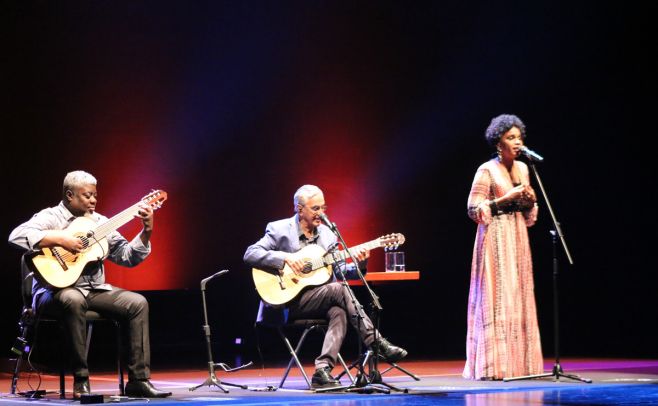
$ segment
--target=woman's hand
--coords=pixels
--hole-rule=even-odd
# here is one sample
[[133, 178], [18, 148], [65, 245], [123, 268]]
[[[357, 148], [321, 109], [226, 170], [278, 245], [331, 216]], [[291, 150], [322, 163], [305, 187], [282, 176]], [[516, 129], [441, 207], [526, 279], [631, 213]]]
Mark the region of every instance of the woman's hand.
[[523, 185], [518, 185], [509, 190], [506, 194], [499, 199], [497, 203], [499, 205], [521, 199], [525, 190], [525, 186]]
[[521, 194], [521, 199], [523, 200], [534, 204], [537, 200], [536, 195], [533, 188], [529, 185], [524, 185], [524, 188]]

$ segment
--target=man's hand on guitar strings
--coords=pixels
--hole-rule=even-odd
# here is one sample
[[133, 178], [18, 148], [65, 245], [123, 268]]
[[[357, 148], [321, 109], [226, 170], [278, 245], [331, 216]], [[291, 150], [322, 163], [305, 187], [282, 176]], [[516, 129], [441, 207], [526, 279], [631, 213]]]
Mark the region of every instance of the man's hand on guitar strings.
[[288, 265], [295, 273], [299, 273], [303, 272], [305, 263], [303, 259], [299, 259], [294, 257], [295, 256], [289, 256], [284, 259], [284, 263]]
[[54, 242], [45, 246], [60, 246], [70, 252], [76, 254], [82, 251], [85, 247], [83, 241], [79, 238], [66, 232], [63, 230], [49, 230], [49, 239]]

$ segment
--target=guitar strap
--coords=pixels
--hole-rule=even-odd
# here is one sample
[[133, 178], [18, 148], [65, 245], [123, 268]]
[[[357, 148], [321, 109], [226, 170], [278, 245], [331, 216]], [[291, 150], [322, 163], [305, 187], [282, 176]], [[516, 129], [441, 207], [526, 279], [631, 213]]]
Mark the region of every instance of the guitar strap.
[[[96, 261], [98, 265], [96, 269], [97, 269], [99, 274], [99, 278], [103, 278], [104, 274], [104, 260], [110, 253], [103, 252], [103, 256]], [[83, 272], [82, 277], [91, 290], [96, 289], [97, 286], [89, 274]], [[89, 238], [92, 238], [99, 247], [103, 248], [102, 243], [101, 245], [95, 236], [94, 236], [93, 232], [90, 232], [91, 235], [88, 235]], [[94, 262], [90, 262], [87, 266], [88, 267]], [[109, 244], [108, 247], [109, 250]]]
[[[90, 290], [92, 290], [96, 289], [97, 285], [95, 283], [93, 279], [88, 273], [83, 271], [83, 273], [81, 277], [84, 281], [88, 285]], [[95, 261], [98, 265], [98, 266], [94, 268], [97, 269], [99, 273], [99, 277], [102, 277], [104, 273], [104, 262], [102, 259], [98, 259], [100, 260]], [[86, 266], [88, 267], [95, 262], [91, 262]], [[73, 285], [77, 285], [77, 283]]]

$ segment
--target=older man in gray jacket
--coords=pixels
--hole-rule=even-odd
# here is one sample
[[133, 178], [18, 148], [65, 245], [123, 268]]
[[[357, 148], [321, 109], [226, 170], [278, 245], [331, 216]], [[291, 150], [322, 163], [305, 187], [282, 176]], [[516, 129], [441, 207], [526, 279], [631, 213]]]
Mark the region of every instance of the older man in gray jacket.
[[[376, 347], [378, 353], [390, 362], [396, 362], [407, 355], [407, 351], [390, 343], [376, 331], [371, 320], [364, 312], [360, 304], [355, 304], [346, 288], [336, 281], [321, 285], [310, 287], [301, 292], [299, 296], [287, 303], [287, 314], [290, 319], [309, 318], [327, 318], [329, 322], [321, 353], [315, 360], [316, 370], [312, 378], [312, 387], [317, 388], [336, 386], [340, 383], [329, 374], [337, 362], [337, 356], [345, 336], [348, 320], [358, 332], [360, 339], [369, 347]], [[323, 193], [317, 186], [305, 185], [298, 189], [294, 196], [294, 209], [296, 214], [290, 218], [272, 222], [267, 225], [265, 235], [257, 242], [247, 248], [244, 257], [245, 263], [258, 269], [282, 270], [286, 265], [296, 272], [303, 272], [305, 261], [294, 254], [305, 247], [315, 243], [326, 251], [335, 245], [337, 238], [329, 228], [322, 223], [321, 214], [325, 213], [326, 207]], [[362, 266], [369, 256], [369, 251], [362, 248], [353, 253]], [[349, 264], [346, 272], [350, 272], [355, 264]], [[338, 265], [333, 270], [345, 268]]]

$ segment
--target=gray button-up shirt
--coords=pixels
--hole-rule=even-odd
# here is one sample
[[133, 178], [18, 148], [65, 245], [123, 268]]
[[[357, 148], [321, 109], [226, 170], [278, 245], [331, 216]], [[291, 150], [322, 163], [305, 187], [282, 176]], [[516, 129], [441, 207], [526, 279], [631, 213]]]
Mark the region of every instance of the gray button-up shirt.
[[[40, 250], [39, 243], [45, 236], [48, 230], [62, 230], [67, 228], [76, 217], [66, 208], [61, 201], [57, 206], [45, 209], [35, 214], [31, 219], [15, 228], [9, 236], [9, 243], [32, 252]], [[106, 236], [109, 249], [107, 259], [119, 265], [132, 267], [142, 262], [150, 254], [152, 244], [144, 245], [138, 235], [129, 243], [119, 232], [115, 231]], [[91, 289], [104, 290], [111, 290], [112, 286], [105, 282], [104, 270], [102, 261], [93, 261], [88, 263], [75, 285], [85, 296]], [[39, 282], [38, 278], [34, 278], [33, 291], [35, 298], [45, 290], [52, 288]], [[109, 218], [94, 212], [89, 218], [99, 224], [106, 222]]]

